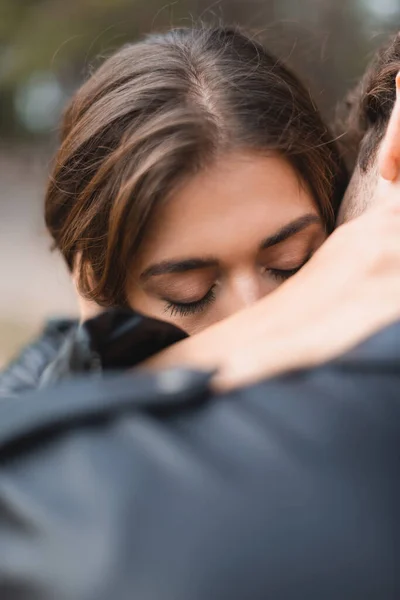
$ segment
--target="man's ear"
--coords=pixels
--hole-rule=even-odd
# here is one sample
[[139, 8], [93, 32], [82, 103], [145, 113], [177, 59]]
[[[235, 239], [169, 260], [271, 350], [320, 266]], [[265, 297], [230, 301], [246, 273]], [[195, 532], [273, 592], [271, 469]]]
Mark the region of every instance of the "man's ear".
[[378, 162], [379, 173], [381, 177], [388, 181], [393, 182], [400, 178], [400, 70], [396, 77], [395, 83], [396, 87], [396, 99], [386, 132], [379, 151]]

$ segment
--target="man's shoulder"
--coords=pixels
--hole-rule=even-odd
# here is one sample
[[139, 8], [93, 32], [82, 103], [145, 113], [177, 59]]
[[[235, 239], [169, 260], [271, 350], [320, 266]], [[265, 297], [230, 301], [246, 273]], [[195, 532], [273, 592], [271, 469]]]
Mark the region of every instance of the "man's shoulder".
[[372, 369], [391, 370], [394, 368], [398, 370], [400, 363], [400, 322], [397, 322], [382, 329], [370, 337], [342, 356], [335, 360], [335, 364], [340, 366], [355, 369], [359, 367]]
[[[42, 598], [86, 598], [88, 588], [96, 590], [98, 600], [108, 599], [112, 588], [116, 599], [149, 596], [157, 600], [279, 598], [308, 598], [391, 598], [395, 576], [392, 536], [395, 520], [386, 503], [398, 493], [398, 441], [400, 437], [397, 394], [389, 392], [382, 397], [382, 383], [398, 390], [400, 371], [389, 373], [378, 366], [364, 373], [359, 366], [371, 360], [365, 354], [352, 363], [339, 362], [273, 379], [232, 393], [215, 395], [210, 388], [210, 375], [174, 369], [152, 375], [136, 374], [85, 378], [35, 392], [30, 401], [0, 403], [0, 502], [14, 509], [0, 528], [0, 544], [13, 548], [17, 542], [25, 550], [23, 567], [18, 553], [0, 553], [0, 569], [11, 579], [17, 572], [24, 583], [35, 568], [35, 584]], [[32, 506], [46, 507], [47, 519], [32, 511]], [[41, 545], [32, 544], [32, 530], [40, 534]], [[82, 553], [90, 557], [82, 573]], [[67, 559], [68, 569], [57, 568]]]

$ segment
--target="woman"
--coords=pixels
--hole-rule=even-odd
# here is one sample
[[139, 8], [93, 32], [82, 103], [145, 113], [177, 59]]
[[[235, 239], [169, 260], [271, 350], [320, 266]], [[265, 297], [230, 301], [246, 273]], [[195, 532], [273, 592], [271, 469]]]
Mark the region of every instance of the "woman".
[[[330, 132], [321, 119], [307, 91], [291, 71], [253, 39], [237, 29], [221, 28], [178, 29], [127, 46], [108, 59], [77, 92], [65, 112], [60, 146], [46, 195], [45, 218], [56, 248], [61, 252], [73, 274], [81, 301], [82, 321], [109, 307], [130, 309], [173, 324], [191, 336], [259, 300], [297, 272], [312, 256], [335, 226], [335, 217], [348, 177]], [[152, 354], [159, 346], [146, 349], [145, 356]]]
[[302, 267], [333, 228], [336, 212], [348, 178], [330, 133], [323, 123], [308, 92], [291, 72], [254, 40], [233, 28], [175, 30], [128, 46], [116, 53], [80, 88], [67, 109], [62, 128], [62, 139], [46, 196], [45, 218], [49, 231], [75, 277], [80, 294], [101, 307], [128, 306], [156, 318], [167, 319], [192, 334], [264, 296]]

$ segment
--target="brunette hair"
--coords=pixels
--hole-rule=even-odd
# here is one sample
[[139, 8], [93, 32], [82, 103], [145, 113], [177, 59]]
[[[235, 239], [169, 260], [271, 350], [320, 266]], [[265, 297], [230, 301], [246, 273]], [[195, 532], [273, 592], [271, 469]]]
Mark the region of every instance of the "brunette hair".
[[150, 217], [156, 208], [185, 177], [209, 164], [220, 154], [236, 148], [263, 152], [276, 151], [288, 158], [304, 181], [309, 185], [328, 231], [333, 228], [337, 209], [347, 181], [347, 174], [329, 130], [324, 124], [307, 91], [293, 73], [259, 43], [236, 28], [200, 28], [176, 29], [164, 34], [150, 36], [138, 43], [125, 46], [105, 62], [76, 93], [66, 110], [62, 127], [62, 140], [46, 195], [45, 216], [48, 229], [71, 270], [77, 270], [80, 292], [104, 306], [126, 305], [125, 291], [129, 269]]
[[342, 132], [346, 159], [351, 170], [357, 163], [364, 172], [370, 167], [375, 158], [378, 147], [384, 136], [394, 105], [396, 97], [395, 77], [400, 70], [400, 32], [392, 38], [380, 49], [367, 69], [359, 84], [350, 93], [343, 104], [339, 109], [337, 130]]

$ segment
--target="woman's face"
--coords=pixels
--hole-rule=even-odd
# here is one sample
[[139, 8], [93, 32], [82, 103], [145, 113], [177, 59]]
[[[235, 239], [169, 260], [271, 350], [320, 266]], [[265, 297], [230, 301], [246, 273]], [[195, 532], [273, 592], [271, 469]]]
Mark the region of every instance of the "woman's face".
[[311, 195], [288, 162], [277, 155], [236, 154], [227, 156], [209, 169], [194, 176], [183, 185], [156, 212], [135, 261], [128, 289], [128, 297], [131, 307], [154, 317], [174, 323], [191, 335], [247, 306], [274, 290], [283, 282], [299, 270], [323, 242], [326, 236], [323, 224]]

